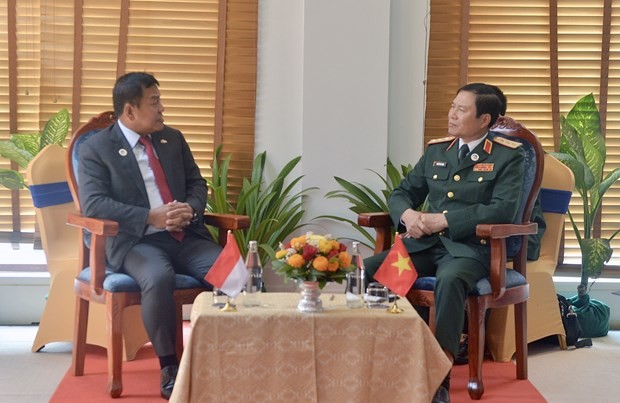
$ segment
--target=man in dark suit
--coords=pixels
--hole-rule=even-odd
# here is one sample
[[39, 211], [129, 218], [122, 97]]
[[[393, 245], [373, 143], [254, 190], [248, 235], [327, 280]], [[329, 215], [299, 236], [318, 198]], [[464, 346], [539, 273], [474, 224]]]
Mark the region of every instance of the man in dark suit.
[[78, 170], [79, 193], [83, 212], [88, 216], [119, 221], [119, 234], [106, 243], [106, 258], [111, 269], [127, 273], [140, 284], [142, 315], [145, 328], [160, 362], [161, 369], [161, 396], [168, 399], [172, 391], [178, 368], [175, 346], [176, 332], [176, 314], [173, 293], [175, 286], [175, 272], [190, 275], [203, 282], [206, 274], [222, 249], [210, 237], [202, 221], [207, 199], [207, 186], [181, 132], [165, 125], [158, 81], [148, 73], [129, 73], [117, 79], [113, 92], [114, 109], [118, 122], [87, 139], [80, 147]]
[[[483, 223], [513, 223], [522, 199], [524, 156], [519, 143], [494, 135], [489, 130], [500, 115], [501, 103], [494, 89], [487, 84], [470, 84], [459, 89], [448, 114], [448, 137], [431, 140], [426, 151], [414, 168], [401, 182], [391, 195], [388, 204], [391, 217], [403, 237], [403, 241], [420, 277], [433, 276], [437, 278], [435, 290], [435, 337], [450, 361], [454, 362], [464, 321], [464, 309], [467, 296], [479, 279], [489, 275], [490, 249], [485, 240], [475, 236], [476, 225]], [[386, 256], [386, 252], [365, 259], [367, 278], [371, 279]], [[435, 393], [433, 402], [449, 402], [449, 374]], [[426, 201], [425, 213], [415, 210]]]

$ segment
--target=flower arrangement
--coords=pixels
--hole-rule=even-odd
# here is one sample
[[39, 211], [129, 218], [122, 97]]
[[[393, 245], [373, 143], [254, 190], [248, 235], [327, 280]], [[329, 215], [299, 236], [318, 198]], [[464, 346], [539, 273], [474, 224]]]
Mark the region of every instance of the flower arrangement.
[[287, 279], [292, 279], [304, 281], [317, 281], [321, 289], [329, 282], [334, 281], [340, 283], [346, 278], [346, 273], [352, 271], [356, 268], [352, 263], [352, 258], [346, 251], [346, 246], [335, 239], [330, 235], [315, 235], [310, 232], [305, 235], [294, 238], [285, 245], [280, 244], [280, 250], [276, 252], [275, 258], [272, 262], [272, 267], [277, 274], [283, 275]]

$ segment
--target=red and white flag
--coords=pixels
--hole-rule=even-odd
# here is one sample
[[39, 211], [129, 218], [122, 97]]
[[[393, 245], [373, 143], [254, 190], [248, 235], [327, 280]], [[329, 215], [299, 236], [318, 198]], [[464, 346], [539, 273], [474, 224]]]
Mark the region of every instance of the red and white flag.
[[241, 255], [233, 235], [230, 230], [227, 235], [227, 242], [221, 253], [205, 277], [205, 280], [222, 291], [231, 298], [235, 298], [241, 291], [246, 283], [247, 277], [247, 269]]
[[406, 295], [418, 276], [417, 272], [400, 236], [397, 234], [393, 245], [383, 262], [375, 274], [373, 278], [400, 296]]

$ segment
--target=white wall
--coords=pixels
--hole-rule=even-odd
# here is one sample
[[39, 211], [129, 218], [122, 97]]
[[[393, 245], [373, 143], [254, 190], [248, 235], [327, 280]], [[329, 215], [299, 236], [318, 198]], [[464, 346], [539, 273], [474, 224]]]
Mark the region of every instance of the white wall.
[[[336, 199], [324, 200], [325, 193], [338, 188], [334, 176], [365, 183], [378, 191], [382, 186], [377, 177], [367, 170], [372, 169], [382, 174], [388, 154], [395, 163], [414, 163], [422, 153], [424, 102], [424, 78], [426, 54], [426, 27], [428, 1], [391, 0], [260, 0], [259, 7], [258, 79], [256, 126], [256, 153], [267, 150], [267, 165], [272, 175], [294, 156], [302, 155], [301, 167], [291, 176], [304, 175], [302, 187], [320, 187], [306, 201], [306, 221], [323, 214], [341, 215], [354, 220], [346, 202]], [[308, 230], [344, 237], [356, 237], [356, 233], [350, 226], [329, 220], [316, 220]]]
[[[342, 238], [359, 238], [358, 234], [350, 225], [326, 219], [311, 220], [321, 215], [335, 215], [355, 220], [355, 215], [348, 210], [348, 203], [339, 199], [324, 199], [327, 191], [339, 189], [334, 176], [366, 184], [378, 192], [384, 185], [369, 169], [384, 175], [388, 155], [396, 164], [414, 163], [421, 155], [423, 148], [424, 88], [427, 34], [428, 1], [391, 0], [259, 0], [258, 68], [255, 154], [267, 150], [266, 176], [269, 181], [291, 158], [302, 155], [301, 163], [291, 177], [304, 176], [300, 188], [319, 187], [304, 200], [305, 212], [304, 222], [312, 223], [301, 231], [311, 230], [317, 233], [330, 233]], [[291, 289], [271, 272], [266, 271], [265, 280], [269, 289], [275, 291]]]

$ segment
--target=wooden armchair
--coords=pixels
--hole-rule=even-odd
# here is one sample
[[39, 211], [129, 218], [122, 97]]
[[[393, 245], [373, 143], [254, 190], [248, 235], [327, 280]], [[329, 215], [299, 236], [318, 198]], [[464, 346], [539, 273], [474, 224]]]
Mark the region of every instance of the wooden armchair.
[[[517, 356], [517, 365], [516, 374], [518, 379], [527, 379], [527, 315], [526, 304], [529, 294], [529, 285], [526, 280], [527, 250], [527, 236], [537, 232], [537, 224], [530, 222], [530, 217], [541, 183], [544, 163], [542, 147], [536, 136], [519, 124], [516, 130], [498, 129], [494, 131], [512, 140], [521, 142], [526, 155], [524, 186], [526, 192], [518, 219], [514, 224], [481, 224], [477, 226], [476, 235], [487, 240], [491, 248], [490, 269], [490, 276], [479, 281], [475, 289], [467, 298], [469, 342], [469, 374], [468, 391], [472, 399], [480, 399], [484, 392], [482, 376], [482, 364], [485, 340], [485, 312], [490, 308], [513, 305], [515, 312], [515, 333]], [[375, 228], [377, 235], [375, 253], [388, 249], [391, 243], [391, 220], [387, 213], [359, 214], [358, 225]], [[429, 326], [434, 329], [434, 277], [417, 278], [407, 297], [413, 305], [430, 307]], [[508, 259], [509, 251], [514, 251], [513, 262], [514, 270], [508, 270]]]
[[[88, 321], [88, 310], [90, 302], [105, 305], [107, 310], [108, 366], [108, 392], [113, 397], [119, 397], [122, 392], [122, 370], [121, 351], [122, 347], [121, 328], [124, 308], [139, 305], [141, 297], [140, 288], [130, 276], [122, 273], [115, 273], [106, 269], [105, 248], [106, 237], [117, 235], [119, 228], [118, 223], [110, 220], [89, 218], [82, 215], [79, 201], [78, 186], [76, 178], [79, 145], [89, 136], [114, 123], [114, 116], [112, 112], [104, 112], [87, 123], [75, 132], [70, 144], [65, 165], [71, 191], [77, 212], [69, 214], [67, 223], [82, 229], [76, 248], [79, 250], [79, 267], [74, 282], [74, 289], [77, 296], [74, 343], [72, 369], [74, 376], [81, 376], [84, 372], [86, 329]], [[205, 290], [202, 283], [190, 276], [176, 274], [176, 290], [174, 294], [177, 314], [177, 353], [180, 359], [183, 347], [182, 324], [182, 305], [193, 303], [196, 296]], [[227, 230], [243, 229], [249, 227], [249, 218], [245, 216], [231, 215], [205, 214], [205, 223], [220, 228], [219, 243], [225, 244]]]

